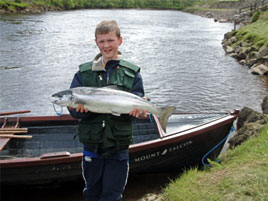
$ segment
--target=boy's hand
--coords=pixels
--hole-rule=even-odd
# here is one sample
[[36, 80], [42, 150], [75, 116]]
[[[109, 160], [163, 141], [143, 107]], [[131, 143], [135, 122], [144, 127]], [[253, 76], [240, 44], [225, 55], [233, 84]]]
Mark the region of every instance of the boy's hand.
[[134, 109], [128, 114], [137, 118], [146, 118], [147, 116], [147, 111], [145, 110], [141, 110], [138, 108]]
[[[78, 105], [78, 107], [76, 107], [76, 112], [84, 113], [88, 113], [88, 108], [84, 108], [84, 105], [80, 104], [82, 105]], [[75, 108], [69, 107], [70, 110], [73, 110]]]
[[[128, 114], [137, 118], [143, 119], [141, 118], [148, 118], [147, 113], [147, 111], [146, 110], [142, 110], [142, 111], [138, 108], [137, 108], [133, 110]], [[145, 97], [141, 97], [145, 100], [149, 100], [148, 101], [150, 100]]]

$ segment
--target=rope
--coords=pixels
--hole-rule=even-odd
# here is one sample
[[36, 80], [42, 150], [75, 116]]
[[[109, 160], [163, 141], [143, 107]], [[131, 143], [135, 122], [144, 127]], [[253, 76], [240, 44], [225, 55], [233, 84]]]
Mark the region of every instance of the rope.
[[[208, 163], [204, 163], [206, 162], [204, 161], [210, 153], [211, 153], [223, 143], [225, 142], [233, 131], [235, 131], [235, 129], [233, 126], [230, 130], [229, 134], [221, 141], [207, 153], [203, 156], [202, 160], [202, 164], [206, 167], [210, 167], [212, 166]], [[220, 160], [215, 161], [219, 163], [220, 163]]]
[[58, 116], [61, 116], [63, 113], [63, 107], [61, 105], [61, 111], [59, 112], [57, 112], [55, 105], [57, 104], [53, 103], [53, 106], [54, 110]]

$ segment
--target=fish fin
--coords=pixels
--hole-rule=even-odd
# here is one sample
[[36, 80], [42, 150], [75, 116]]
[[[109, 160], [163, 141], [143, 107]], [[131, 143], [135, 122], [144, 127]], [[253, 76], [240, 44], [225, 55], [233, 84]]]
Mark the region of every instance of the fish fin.
[[169, 118], [175, 110], [177, 108], [173, 106], [167, 106], [165, 107], [161, 107], [160, 109], [159, 120], [162, 128], [166, 133], [166, 128], [168, 121]]
[[115, 116], [120, 116], [121, 114], [117, 112], [113, 111], [111, 111], [111, 114]]

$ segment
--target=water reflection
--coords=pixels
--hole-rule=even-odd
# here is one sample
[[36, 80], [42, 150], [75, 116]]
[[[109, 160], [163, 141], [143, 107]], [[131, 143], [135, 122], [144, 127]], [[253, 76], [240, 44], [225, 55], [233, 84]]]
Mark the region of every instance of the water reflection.
[[[67, 201], [84, 201], [82, 193], [84, 184], [81, 180], [81, 182], [69, 183], [58, 185], [54, 184], [47, 186], [38, 186], [40, 187], [33, 186], [29, 187], [25, 186], [21, 187], [6, 187], [2, 188], [1, 198], [5, 201], [27, 201], [31, 200], [38, 201], [48, 201], [46, 200], [54, 201], [58, 201], [62, 200]], [[136, 201], [146, 194], [154, 192], [155, 193], [160, 193], [165, 186], [172, 180], [178, 177], [178, 173], [164, 173], [160, 174], [133, 175], [129, 177], [128, 183], [124, 192], [123, 196], [125, 201]], [[13, 192], [16, 191], [16, 193]]]

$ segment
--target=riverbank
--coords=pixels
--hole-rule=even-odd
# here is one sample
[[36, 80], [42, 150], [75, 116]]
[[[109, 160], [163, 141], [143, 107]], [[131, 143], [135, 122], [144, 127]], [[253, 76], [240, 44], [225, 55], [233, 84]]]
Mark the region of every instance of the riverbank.
[[238, 60], [239, 63], [248, 67], [251, 73], [258, 75], [268, 75], [268, 11], [264, 12], [256, 12], [252, 18], [251, 23], [246, 26], [241, 27], [239, 30], [235, 30], [231, 32], [225, 34], [222, 44], [225, 51], [228, 55]]
[[[226, 2], [225, 1], [221, 2], [208, 4], [208, 2], [203, 4], [195, 4], [194, 7], [189, 7], [184, 11], [197, 15], [210, 18], [214, 18], [214, 22], [230, 22], [234, 23], [234, 30], [225, 34], [222, 43], [224, 49], [226, 54], [234, 58], [241, 64], [248, 67], [251, 73], [257, 75], [268, 75], [268, 5], [263, 3], [258, 3], [258, 2], [254, 5], [254, 9], [250, 6], [249, 2], [231, 1]], [[237, 24], [240, 24], [240, 29], [235, 30]], [[244, 12], [240, 12], [242, 8], [246, 8]]]
[[244, 7], [243, 2], [237, 1], [220, 2], [218, 1], [200, 1], [202, 2], [197, 2], [191, 6], [188, 7], [184, 9], [184, 12], [186, 12], [208, 18], [214, 18], [214, 21], [221, 22], [233, 22], [233, 17], [237, 14], [239, 13], [239, 7], [240, 9], [242, 5]]

